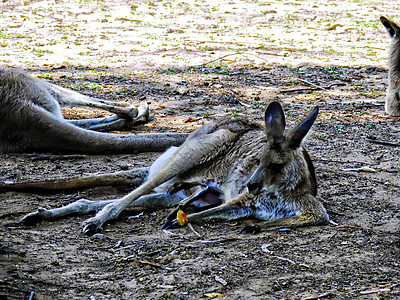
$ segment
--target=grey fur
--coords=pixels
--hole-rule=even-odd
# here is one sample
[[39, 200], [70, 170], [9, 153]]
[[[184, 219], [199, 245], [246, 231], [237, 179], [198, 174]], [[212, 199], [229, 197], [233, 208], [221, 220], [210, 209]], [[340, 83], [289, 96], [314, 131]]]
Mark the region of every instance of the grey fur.
[[[188, 215], [189, 222], [200, 222], [211, 219], [222, 220], [229, 220], [241, 218], [255, 218], [263, 221], [259, 226], [267, 228], [291, 227], [322, 224], [330, 220], [321, 202], [316, 199], [316, 182], [314, 168], [307, 152], [300, 144], [313, 124], [318, 112], [317, 108], [301, 123], [288, 134], [284, 134], [285, 119], [281, 106], [275, 102], [270, 104], [265, 116], [266, 128], [245, 119], [237, 118], [224, 119], [202, 127], [193, 132], [180, 147], [172, 148], [163, 154], [152, 166], [146, 180], [137, 188], [123, 198], [94, 204], [90, 209], [91, 203], [85, 202], [85, 212], [101, 209], [94, 217], [87, 220], [84, 225], [84, 231], [90, 233], [98, 231], [106, 221], [116, 218], [127, 206], [168, 207], [178, 202], [185, 203], [181, 191], [171, 196], [167, 191], [180, 190], [179, 186], [185, 189], [185, 194], [190, 197], [194, 186], [211, 186], [220, 191], [223, 202], [220, 206], [208, 209], [201, 212]], [[21, 221], [29, 223], [33, 220], [45, 218], [49, 211], [28, 213]], [[179, 226], [175, 220], [165, 226], [172, 227]], [[74, 210], [68, 212], [80, 213], [78, 209]]]
[[389, 84], [387, 90], [385, 105], [385, 111], [391, 116], [396, 117], [400, 116], [400, 99], [399, 95], [400, 91], [400, 27], [394, 22], [382, 16], [380, 20], [385, 27], [392, 41], [390, 48], [388, 61], [389, 73]]
[[[173, 145], [180, 145], [185, 139], [188, 134], [169, 133], [134, 135], [124, 135], [96, 132], [88, 129], [102, 130], [107, 129], [114, 129], [124, 125], [126, 120], [140, 118], [149, 113], [145, 103], [138, 108], [142, 109], [138, 117], [138, 109], [124, 103], [117, 104], [113, 102], [90, 97], [78, 93], [30, 76], [23, 72], [10, 69], [0, 69], [0, 153], [27, 152], [67, 152], [100, 154], [101, 153], [130, 153], [150, 151], [162, 151]], [[87, 106], [101, 108], [117, 114], [114, 116], [100, 119], [80, 120], [69, 121], [63, 118], [60, 107], [63, 105]]]

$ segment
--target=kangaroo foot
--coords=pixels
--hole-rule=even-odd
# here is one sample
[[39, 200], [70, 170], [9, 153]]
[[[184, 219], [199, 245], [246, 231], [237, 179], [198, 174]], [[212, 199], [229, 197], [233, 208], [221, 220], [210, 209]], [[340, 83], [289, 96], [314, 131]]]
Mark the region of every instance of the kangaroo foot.
[[83, 228], [82, 230], [84, 234], [91, 236], [97, 233], [102, 231], [101, 223], [97, 220], [94, 218], [88, 218], [83, 224]]
[[150, 112], [149, 107], [147, 102], [143, 101], [141, 101], [137, 109], [137, 115], [134, 119], [133, 117], [134, 126], [135, 125], [146, 123], [149, 121], [150, 117]]
[[42, 207], [39, 207], [37, 210], [26, 215], [19, 221], [19, 224], [29, 226], [34, 225], [44, 220], [49, 219], [51, 215], [49, 211], [49, 210], [46, 209]]

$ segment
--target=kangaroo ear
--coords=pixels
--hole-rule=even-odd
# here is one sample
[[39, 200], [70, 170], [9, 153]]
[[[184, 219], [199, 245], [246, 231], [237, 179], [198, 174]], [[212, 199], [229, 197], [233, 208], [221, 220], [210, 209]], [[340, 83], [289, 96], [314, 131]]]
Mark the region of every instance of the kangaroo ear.
[[392, 21], [381, 15], [380, 20], [385, 27], [390, 37], [393, 39], [393, 38], [398, 36], [400, 31], [400, 29], [398, 25]]
[[319, 108], [315, 107], [313, 111], [311, 112], [307, 118], [298, 125], [290, 132], [287, 140], [287, 144], [290, 148], [294, 149], [299, 147], [302, 141], [307, 134], [314, 122], [318, 114]]
[[283, 138], [283, 134], [285, 127], [286, 123], [285, 122], [285, 118], [283, 110], [281, 106], [278, 102], [272, 102], [267, 108], [265, 112], [265, 122], [267, 137], [277, 141]]

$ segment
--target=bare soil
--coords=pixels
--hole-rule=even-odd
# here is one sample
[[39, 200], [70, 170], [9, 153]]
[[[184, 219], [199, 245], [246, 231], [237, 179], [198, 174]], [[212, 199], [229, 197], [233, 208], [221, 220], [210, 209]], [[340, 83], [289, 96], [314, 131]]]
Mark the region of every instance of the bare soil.
[[[261, 122], [266, 105], [271, 101], [281, 101], [286, 112], [289, 128], [295, 125], [317, 104], [321, 112], [305, 143], [316, 166], [320, 198], [332, 219], [339, 224], [279, 231], [265, 231], [255, 235], [238, 234], [244, 222], [212, 223], [192, 226], [200, 237], [187, 227], [169, 232], [159, 229], [168, 211], [127, 211], [116, 221], [106, 225], [103, 234], [90, 237], [81, 234], [81, 224], [88, 216], [79, 216], [29, 227], [9, 226], [37, 207], [55, 208], [81, 198], [106, 199], [119, 197], [130, 191], [132, 187], [105, 187], [47, 194], [12, 192], [0, 192], [0, 299], [75, 299], [208, 299], [221, 293], [223, 299], [394, 299], [400, 298], [400, 175], [400, 121], [384, 114], [384, 100], [387, 83], [386, 57], [390, 41], [378, 21], [381, 14], [389, 17], [400, 8], [397, 0], [378, 4], [374, 1], [232, 1], [220, 4], [216, 1], [156, 1], [152, 2], [96, 1], [7, 1], [2, 3], [2, 27], [0, 49], [2, 66], [28, 70], [33, 76], [98, 97], [134, 103], [149, 100], [154, 118], [150, 123], [133, 128], [135, 132], [162, 131], [189, 131], [221, 117], [246, 116]], [[31, 154], [0, 154], [0, 181], [40, 180], [76, 176], [89, 173], [117, 171], [152, 164], [158, 153], [141, 153], [129, 155], [88, 156], [66, 160], [35, 160]], [[103, 116], [106, 112], [68, 108], [63, 111], [68, 118]], [[398, 145], [382, 145], [370, 141], [387, 141]], [[313, 90], [309, 82], [325, 89]], [[361, 171], [366, 166], [377, 172]]]

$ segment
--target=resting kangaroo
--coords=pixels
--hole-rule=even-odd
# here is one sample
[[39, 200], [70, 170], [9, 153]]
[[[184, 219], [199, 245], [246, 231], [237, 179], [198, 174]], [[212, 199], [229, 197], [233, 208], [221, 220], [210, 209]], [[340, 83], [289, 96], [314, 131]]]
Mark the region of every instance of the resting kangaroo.
[[[107, 130], [116, 129], [124, 125], [126, 120], [134, 118], [145, 119], [148, 114], [148, 108], [145, 103], [141, 104], [138, 109], [124, 103], [116, 104], [110, 101], [89, 97], [30, 76], [23, 72], [9, 69], [0, 69], [0, 153], [15, 152], [28, 152], [33, 151], [44, 152], [73, 152], [99, 154], [104, 153], [129, 153], [149, 151], [162, 151], [173, 145], [180, 145], [188, 135], [177, 133], [146, 134], [138, 135], [124, 135], [96, 132], [91, 130]], [[117, 114], [114, 116], [96, 119], [80, 120], [67, 120], [62, 117], [60, 107], [63, 105], [87, 106], [104, 109]]]
[[[21, 222], [31, 224], [46, 219], [53, 219], [72, 214], [83, 214], [99, 210], [98, 214], [84, 222], [84, 232], [92, 234], [98, 231], [106, 221], [116, 218], [127, 206], [150, 208], [172, 207], [177, 204], [181, 210], [188, 204], [195, 201], [215, 206], [199, 212], [187, 215], [189, 222], [199, 222], [212, 219], [227, 220], [247, 218], [254, 218], [265, 221], [258, 224], [262, 228], [292, 227], [321, 224], [330, 220], [321, 202], [315, 198], [317, 189], [314, 167], [306, 150], [300, 145], [317, 117], [318, 108], [314, 109], [308, 117], [285, 136], [285, 116], [279, 103], [273, 102], [268, 107], [265, 113], [265, 128], [248, 120], [239, 118], [224, 119], [195, 130], [180, 147], [172, 147], [159, 157], [150, 168], [144, 168], [127, 172], [120, 172], [113, 179], [120, 180], [143, 182], [140, 186], [122, 198], [113, 200], [93, 201], [82, 199], [63, 207], [49, 210], [42, 208], [25, 216]], [[99, 180], [110, 184], [111, 175], [88, 177], [73, 185], [73, 180], [67, 180], [66, 184], [60, 181], [32, 183], [30, 187], [51, 188], [76, 187], [80, 184], [90, 183], [94, 180]], [[173, 228], [179, 226], [172, 213], [163, 228]], [[18, 183], [7, 187], [18, 189]], [[29, 187], [29, 183], [19, 187]]]
[[388, 33], [392, 40], [390, 49], [389, 54], [388, 67], [389, 65], [389, 84], [387, 90], [386, 100], [385, 105], [385, 111], [391, 116], [400, 116], [400, 95], [399, 97], [400, 89], [400, 28], [397, 24], [390, 20], [382, 16], [380, 20], [385, 27]]

